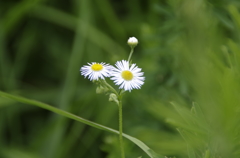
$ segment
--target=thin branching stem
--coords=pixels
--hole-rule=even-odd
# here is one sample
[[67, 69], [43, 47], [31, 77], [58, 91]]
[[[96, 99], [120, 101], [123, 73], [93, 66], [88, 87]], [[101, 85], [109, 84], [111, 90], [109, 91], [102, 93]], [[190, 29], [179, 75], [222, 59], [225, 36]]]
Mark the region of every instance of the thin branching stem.
[[132, 54], [133, 54], [134, 50], [134, 48], [132, 46], [131, 49], [130, 54], [128, 58], [128, 62], [130, 62]]
[[118, 92], [110, 85], [105, 81], [107, 80], [101, 80], [101, 82], [105, 84], [102, 85], [104, 85], [108, 88], [114, 93], [117, 95], [118, 95]]

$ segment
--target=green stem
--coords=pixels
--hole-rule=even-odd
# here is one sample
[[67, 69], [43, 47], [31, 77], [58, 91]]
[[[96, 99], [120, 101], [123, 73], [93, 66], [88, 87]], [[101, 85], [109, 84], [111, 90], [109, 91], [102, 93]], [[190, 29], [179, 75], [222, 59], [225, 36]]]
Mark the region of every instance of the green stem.
[[111, 91], [117, 95], [118, 95], [118, 92], [110, 85], [105, 81], [107, 80], [101, 80], [99, 81], [103, 83], [103, 85], [104, 85], [110, 89]]
[[119, 109], [119, 140], [121, 153], [121, 157], [124, 158], [125, 158], [124, 151], [123, 143], [122, 134], [123, 133], [122, 124], [123, 120], [122, 122], [122, 99], [120, 95], [119, 97], [119, 107], [118, 105]]
[[128, 62], [130, 62], [131, 58], [132, 55], [134, 51], [134, 47], [131, 47], [131, 51], [129, 57], [128, 58]]

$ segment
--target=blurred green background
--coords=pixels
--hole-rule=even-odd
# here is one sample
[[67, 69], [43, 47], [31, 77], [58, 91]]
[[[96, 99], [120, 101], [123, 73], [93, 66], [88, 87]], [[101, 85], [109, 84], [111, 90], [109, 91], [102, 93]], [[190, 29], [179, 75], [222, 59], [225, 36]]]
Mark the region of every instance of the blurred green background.
[[[240, 57], [240, 1], [236, 0], [73, 0], [1, 0], [0, 5], [0, 90], [40, 101], [109, 127], [118, 129], [118, 109], [115, 104], [108, 102], [108, 96], [95, 93], [96, 85], [80, 75], [79, 68], [89, 62], [105, 62], [113, 65], [117, 60], [127, 59], [130, 49], [127, 43], [127, 39], [132, 36], [138, 38], [139, 42], [131, 59], [143, 70], [146, 80], [141, 90], [134, 90], [130, 93], [125, 94], [123, 100], [123, 131], [141, 140], [156, 152], [169, 157], [186, 158], [240, 158], [239, 115], [240, 87], [239, 83]], [[118, 141], [118, 136], [63, 117], [37, 107], [23, 104], [4, 98], [0, 98], [0, 158], [113, 158], [120, 157]], [[148, 157], [145, 153], [130, 141], [124, 139], [126, 157]]]

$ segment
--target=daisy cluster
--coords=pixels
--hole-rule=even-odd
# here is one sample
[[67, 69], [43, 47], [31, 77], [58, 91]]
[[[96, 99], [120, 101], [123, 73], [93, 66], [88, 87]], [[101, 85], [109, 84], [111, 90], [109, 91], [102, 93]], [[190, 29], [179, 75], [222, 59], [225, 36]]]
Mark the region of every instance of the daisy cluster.
[[[99, 80], [103, 80], [107, 77], [111, 77], [110, 78], [115, 84], [119, 86], [119, 89], [123, 89], [126, 91], [130, 91], [133, 89], [140, 89], [141, 87], [144, 83], [145, 77], [143, 77], [144, 73], [140, 71], [142, 70], [135, 64], [130, 64], [129, 61], [123, 60], [116, 62], [115, 66], [110, 65], [103, 62], [99, 63], [93, 62], [83, 66], [80, 70], [82, 75], [89, 79], [90, 81]], [[138, 42], [136, 38], [135, 37], [131, 37], [130, 39], [129, 37], [128, 43], [129, 45], [134, 44], [131, 46], [136, 46]]]

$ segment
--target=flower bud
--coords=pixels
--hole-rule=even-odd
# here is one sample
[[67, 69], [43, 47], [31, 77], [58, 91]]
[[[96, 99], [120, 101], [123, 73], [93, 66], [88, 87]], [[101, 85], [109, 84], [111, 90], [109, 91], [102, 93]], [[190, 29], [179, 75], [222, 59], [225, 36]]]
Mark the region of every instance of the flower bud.
[[133, 37], [131, 37], [127, 40], [129, 41], [127, 42], [130, 47], [133, 48], [136, 46], [137, 46], [138, 42], [137, 38]]
[[108, 91], [108, 88], [102, 86], [98, 86], [96, 89], [96, 93], [99, 94], [104, 93]]
[[109, 96], [109, 100], [110, 102], [114, 102], [118, 104], [119, 104], [119, 102], [117, 96], [113, 93], [112, 92]]

